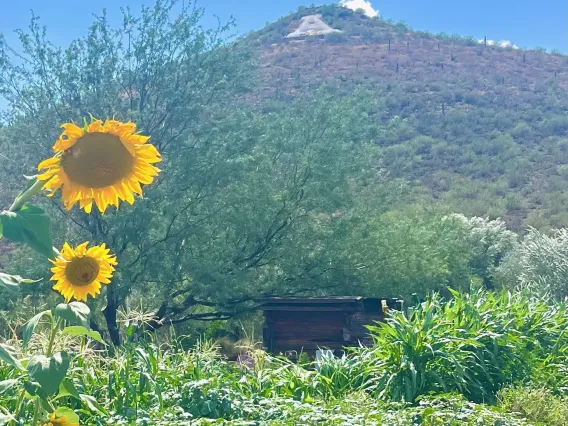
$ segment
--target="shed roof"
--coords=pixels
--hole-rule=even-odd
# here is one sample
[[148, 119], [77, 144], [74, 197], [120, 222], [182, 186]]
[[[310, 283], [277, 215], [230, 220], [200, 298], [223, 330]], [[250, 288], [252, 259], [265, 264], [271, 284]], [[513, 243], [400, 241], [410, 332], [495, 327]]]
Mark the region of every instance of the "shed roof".
[[365, 310], [366, 311], [380, 311], [380, 300], [387, 300], [387, 304], [392, 305], [395, 299], [377, 298], [366, 298], [359, 296], [334, 296], [330, 297], [276, 297], [265, 299], [259, 309], [265, 311], [337, 311], [352, 312]]

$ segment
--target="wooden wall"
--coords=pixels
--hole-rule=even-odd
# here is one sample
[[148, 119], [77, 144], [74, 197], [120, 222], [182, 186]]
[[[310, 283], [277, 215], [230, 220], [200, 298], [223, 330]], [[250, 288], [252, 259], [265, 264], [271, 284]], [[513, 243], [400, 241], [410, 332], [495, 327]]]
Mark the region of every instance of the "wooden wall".
[[341, 355], [344, 346], [358, 346], [360, 342], [366, 345], [372, 343], [365, 325], [370, 325], [383, 319], [383, 311], [375, 306], [366, 306], [361, 300], [356, 303], [339, 305], [329, 304], [325, 305], [319, 304], [312, 307], [306, 306], [282, 306], [267, 308], [264, 313], [265, 317], [265, 326], [263, 332], [264, 345], [269, 352], [276, 354], [285, 354], [289, 351], [304, 352], [313, 356], [318, 349], [334, 349], [336, 355]]

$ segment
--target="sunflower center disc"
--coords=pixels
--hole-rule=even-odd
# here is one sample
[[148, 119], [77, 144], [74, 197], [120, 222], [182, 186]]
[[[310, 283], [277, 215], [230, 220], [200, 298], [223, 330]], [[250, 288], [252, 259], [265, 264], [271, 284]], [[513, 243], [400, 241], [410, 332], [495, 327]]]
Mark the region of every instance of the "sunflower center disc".
[[125, 147], [117, 136], [105, 133], [90, 133], [79, 138], [75, 144], [64, 153], [62, 160], [62, 167], [71, 182], [90, 188], [103, 188], [115, 184], [131, 173], [135, 159]]
[[86, 286], [92, 283], [97, 278], [99, 271], [99, 267], [98, 263], [95, 259], [88, 257], [81, 257], [79, 258], [75, 258], [67, 264], [65, 271], [65, 275], [69, 282], [75, 286]]

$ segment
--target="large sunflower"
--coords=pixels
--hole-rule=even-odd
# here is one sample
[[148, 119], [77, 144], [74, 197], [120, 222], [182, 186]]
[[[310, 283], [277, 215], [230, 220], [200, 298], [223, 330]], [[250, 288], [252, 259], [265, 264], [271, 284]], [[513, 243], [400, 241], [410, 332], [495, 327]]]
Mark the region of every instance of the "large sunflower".
[[136, 133], [136, 125], [131, 122], [124, 123], [113, 120], [93, 120], [82, 128], [72, 123], [66, 123], [61, 126], [64, 130], [53, 147], [55, 155], [41, 162], [38, 166], [38, 170], [48, 169], [37, 177], [45, 182], [44, 188], [51, 190], [51, 195], [61, 187], [63, 203], [66, 209], [70, 209], [76, 203], [88, 213], [91, 213], [93, 200], [102, 214], [110, 204], [119, 207], [119, 200], [126, 201], [131, 204], [134, 202], [134, 193], [142, 196], [141, 184], [150, 184], [160, 170], [151, 164], [161, 161], [160, 155], [153, 145], [146, 143], [150, 138]]
[[116, 259], [106, 247], [104, 243], [99, 246], [94, 246], [87, 249], [88, 242], [84, 242], [74, 249], [65, 243], [60, 253], [60, 257], [55, 260], [50, 261], [55, 265], [51, 270], [53, 273], [51, 280], [56, 282], [53, 288], [64, 296], [68, 303], [72, 298], [81, 301], [87, 301], [87, 295], [94, 297], [100, 293], [101, 284], [109, 284], [113, 274], [114, 268], [117, 264]]

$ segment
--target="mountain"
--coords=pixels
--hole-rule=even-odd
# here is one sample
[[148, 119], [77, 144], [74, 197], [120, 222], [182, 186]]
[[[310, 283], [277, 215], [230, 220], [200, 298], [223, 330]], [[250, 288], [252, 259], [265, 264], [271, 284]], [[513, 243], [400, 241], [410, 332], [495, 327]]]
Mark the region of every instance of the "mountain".
[[521, 50], [509, 45], [500, 46], [468, 37], [412, 31], [405, 23], [395, 23], [342, 7], [332, 6], [302, 8], [257, 32], [250, 33], [243, 39], [256, 47], [261, 68], [261, 86], [255, 93], [258, 100], [278, 99], [283, 101], [325, 83], [340, 95], [357, 89], [371, 91], [381, 107], [372, 118], [370, 134], [383, 149], [385, 167], [395, 176], [409, 179], [431, 202], [444, 204], [464, 214], [504, 218], [512, 228], [520, 231], [529, 225], [542, 229], [568, 226], [568, 112], [568, 56], [537, 50]]

